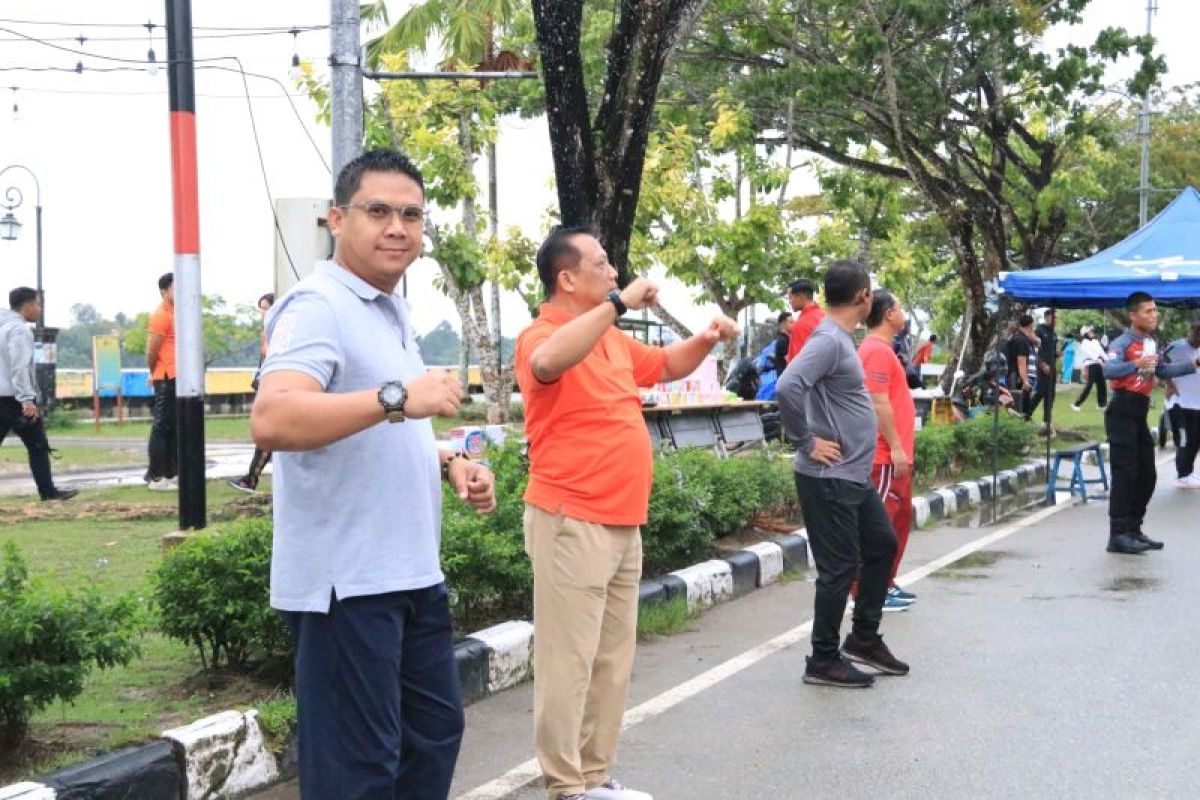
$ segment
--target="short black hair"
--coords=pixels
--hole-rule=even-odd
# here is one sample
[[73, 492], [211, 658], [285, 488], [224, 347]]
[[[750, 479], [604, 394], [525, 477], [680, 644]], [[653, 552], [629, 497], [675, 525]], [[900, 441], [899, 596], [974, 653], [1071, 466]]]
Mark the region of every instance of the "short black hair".
[[897, 302], [893, 293], [883, 288], [872, 291], [871, 307], [865, 322], [867, 328], [875, 328], [882, 324], [887, 313], [896, 306]]
[[1033, 316], [1027, 313], [1021, 315], [1018, 319], [1018, 328], [1024, 328], [1033, 324], [1034, 320]]
[[936, 333], [930, 335], [928, 341], [931, 342], [936, 342], [938, 338]]
[[780, 324], [787, 320], [790, 320], [792, 316], [791, 312], [787, 311], [781, 311], [777, 316], [777, 324]]
[[826, 271], [824, 279], [825, 303], [830, 307], [851, 305], [861, 291], [870, 289], [870, 276], [864, 265], [853, 259], [843, 259], [832, 262]]
[[158, 280], [158, 287], [160, 292], [164, 292], [173, 285], [174, 281], [173, 273], [169, 272], [162, 275]]
[[408, 156], [395, 149], [375, 149], [364, 152], [346, 164], [341, 170], [335, 183], [334, 198], [335, 205], [342, 206], [348, 204], [361, 185], [362, 176], [366, 172], [400, 173], [407, 176], [417, 183], [423, 194], [425, 189], [424, 181], [420, 171]]
[[256, 303], [256, 306], [261, 305], [265, 300], [269, 306], [273, 306], [275, 302], [275, 293], [265, 293], [260, 297]]
[[804, 295], [810, 299], [814, 298], [815, 290], [815, 286], [813, 282], [807, 279], [802, 279], [793, 280], [788, 287], [789, 294], [800, 294]]
[[1126, 311], [1130, 312], [1135, 311], [1144, 303], [1153, 301], [1153, 297], [1149, 294], [1145, 292], [1138, 291], [1131, 294], [1127, 297], [1125, 304]]
[[1045, 311], [1043, 315], [1044, 320], [1055, 316], [1056, 312], [1054, 308], [1050, 308]]
[[16, 311], [26, 304], [37, 299], [38, 295], [37, 291], [29, 287], [22, 286], [12, 289], [9, 294], [9, 306], [11, 310]]
[[576, 235], [589, 235], [598, 238], [596, 230], [590, 226], [582, 225], [560, 225], [553, 228], [539, 248], [536, 258], [537, 270], [544, 287], [547, 298], [553, 297], [556, 287], [558, 274], [565, 269], [573, 269], [578, 266], [581, 256], [580, 252], [571, 241]]

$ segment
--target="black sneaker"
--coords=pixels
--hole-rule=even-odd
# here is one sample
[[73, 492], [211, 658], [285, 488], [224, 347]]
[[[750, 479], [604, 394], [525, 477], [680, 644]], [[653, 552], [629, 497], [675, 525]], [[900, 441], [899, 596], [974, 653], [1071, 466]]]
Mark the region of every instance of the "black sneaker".
[[803, 682], [808, 684], [832, 686], [843, 688], [867, 688], [873, 685], [874, 677], [859, 670], [843, 658], [837, 657], [830, 659], [825, 659], [814, 656], [806, 657], [807, 666], [803, 678]]
[[236, 479], [230, 479], [227, 483], [233, 488], [244, 493], [252, 495], [257, 494], [256, 488], [247, 477], [243, 477]]
[[1111, 553], [1131, 555], [1139, 555], [1151, 548], [1130, 534], [1124, 533], [1111, 536], [1106, 549]]
[[882, 637], [876, 636], [874, 641], [868, 641], [858, 638], [855, 634], [849, 633], [843, 643], [841, 652], [844, 659], [874, 668], [883, 674], [899, 676], [907, 675], [909, 671], [909, 665], [895, 658], [883, 641]]
[[57, 489], [52, 493], [42, 498], [43, 501], [49, 501], [54, 500], [63, 501], [71, 499], [79, 494], [79, 490], [69, 489]]

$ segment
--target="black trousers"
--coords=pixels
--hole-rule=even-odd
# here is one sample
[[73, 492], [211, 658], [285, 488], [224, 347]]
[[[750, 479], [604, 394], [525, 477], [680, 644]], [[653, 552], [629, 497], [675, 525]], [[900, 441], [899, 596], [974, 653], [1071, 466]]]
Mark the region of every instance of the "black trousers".
[[1074, 404], [1081, 406], [1086, 400], [1092, 387], [1096, 386], [1098, 407], [1102, 409], [1107, 406], [1107, 384], [1103, 376], [1103, 366], [1099, 363], [1092, 363], [1087, 366], [1085, 372], [1085, 386]]
[[1154, 492], [1157, 478], [1154, 455], [1154, 442], [1147, 425], [1149, 397], [1140, 393], [1116, 390], [1105, 412], [1105, 428], [1110, 448], [1109, 454], [1112, 478], [1109, 508], [1111, 536], [1140, 530], [1148, 504]]
[[1177, 405], [1168, 410], [1176, 451], [1176, 465], [1177, 477], [1183, 478], [1193, 474], [1195, 460], [1200, 447], [1200, 409], [1187, 409]]
[[1025, 413], [1026, 419], [1031, 419], [1039, 404], [1043, 402], [1043, 422], [1049, 424], [1051, 420], [1053, 403], [1055, 399], [1057, 372], [1052, 370], [1050, 375], [1040, 375], [1036, 390]]
[[175, 379], [155, 381], [154, 391], [153, 420], [148, 449], [149, 461], [147, 480], [176, 477], [178, 470], [176, 391]]
[[284, 612], [296, 644], [295, 681], [298, 715], [298, 748], [301, 797], [305, 800], [447, 800], [465, 726], [445, 583], [428, 588], [332, 601], [328, 613]]
[[877, 636], [897, 545], [897, 541], [882, 500], [871, 484], [808, 476], [795, 473], [795, 484], [817, 570], [812, 644], [814, 656], [827, 659], [837, 657], [840, 649], [840, 627], [852, 582], [858, 577], [858, 592], [853, 617], [853, 632], [860, 638], [872, 640]]
[[27, 450], [28, 461], [40, 498], [46, 499], [55, 493], [56, 489], [53, 482], [50, 460], [50, 449], [42, 418], [30, 419], [23, 415], [21, 403], [13, 397], [0, 397], [0, 442], [3, 442], [10, 431], [15, 431]]

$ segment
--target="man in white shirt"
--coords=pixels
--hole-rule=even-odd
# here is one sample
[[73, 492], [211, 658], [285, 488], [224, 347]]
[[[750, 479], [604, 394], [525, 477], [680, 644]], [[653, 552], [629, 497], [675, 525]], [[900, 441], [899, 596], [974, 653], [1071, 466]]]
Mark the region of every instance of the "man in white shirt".
[[1076, 353], [1076, 358], [1080, 363], [1085, 386], [1072, 407], [1073, 411], [1080, 411], [1092, 387], [1096, 387], [1097, 406], [1102, 410], [1107, 406], [1107, 385], [1103, 375], [1102, 365], [1107, 357], [1101, 342], [1096, 338], [1094, 331], [1090, 326], [1084, 326], [1080, 332], [1081, 336]]
[[[1167, 381], [1167, 401], [1175, 401], [1168, 410], [1173, 429], [1180, 433], [1176, 441], [1176, 453], [1177, 487], [1185, 489], [1200, 489], [1200, 478], [1194, 474], [1194, 462], [1200, 446], [1200, 374], [1193, 373]], [[1200, 352], [1200, 322], [1192, 325], [1187, 337], [1171, 343], [1164, 353], [1164, 360], [1170, 363], [1195, 361]]]

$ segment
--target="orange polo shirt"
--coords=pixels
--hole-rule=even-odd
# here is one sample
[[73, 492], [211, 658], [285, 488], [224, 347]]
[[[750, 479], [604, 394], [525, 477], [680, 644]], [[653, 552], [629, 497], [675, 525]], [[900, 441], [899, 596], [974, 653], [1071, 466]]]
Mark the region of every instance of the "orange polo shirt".
[[174, 310], [173, 305], [169, 305], [164, 301], [152, 314], [149, 319], [148, 328], [149, 333], [156, 334], [164, 337], [153, 374], [151, 376], [152, 380], [172, 379], [176, 377], [176, 352], [174, 328]]
[[551, 383], [541, 383], [533, 374], [530, 355], [572, 316], [553, 304], [542, 304], [537, 318], [518, 337], [515, 352], [516, 376], [524, 400], [525, 430], [529, 446], [530, 476], [523, 500], [541, 509], [593, 523], [618, 526], [641, 525], [646, 522], [653, 470], [652, 446], [642, 413], [638, 386], [649, 387], [660, 381], [666, 358], [664, 350], [642, 344], [611, 326], [589, 354]]

